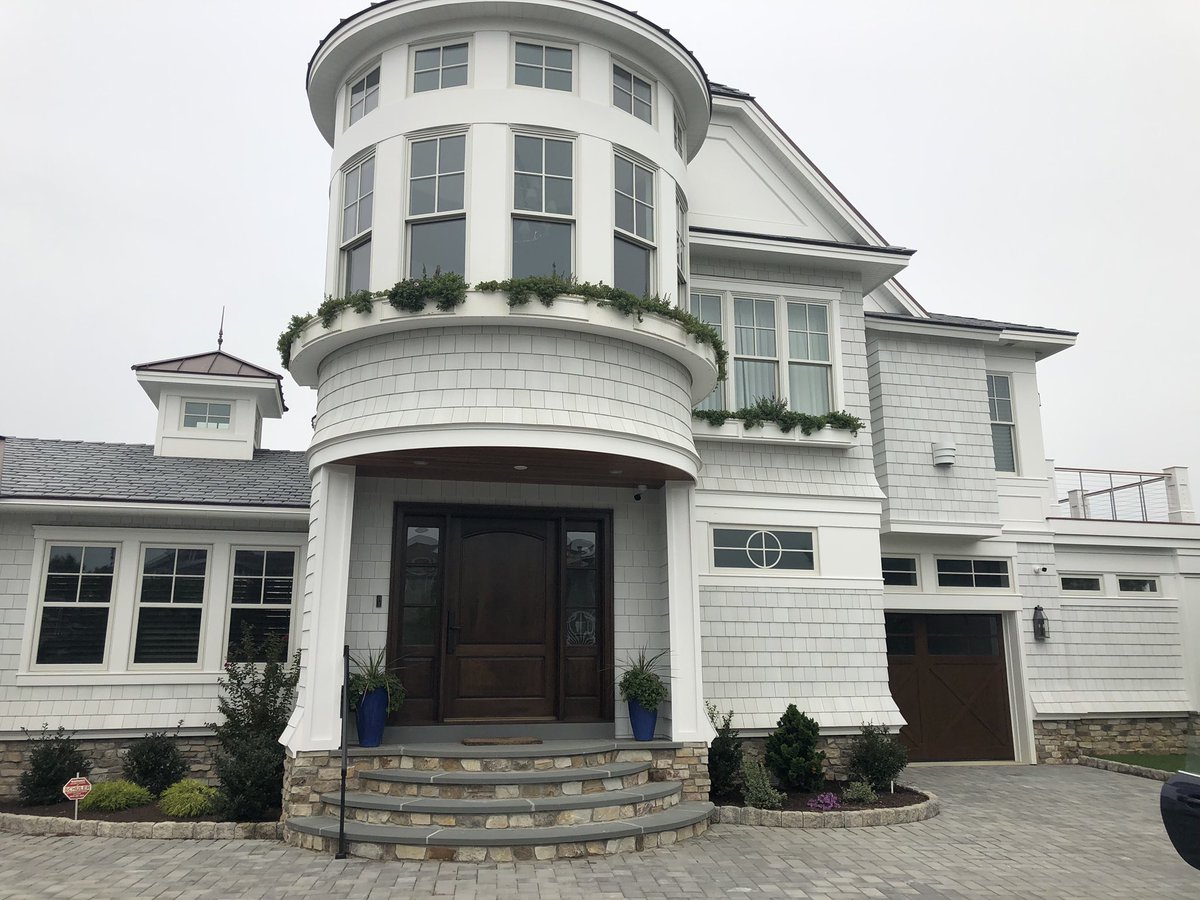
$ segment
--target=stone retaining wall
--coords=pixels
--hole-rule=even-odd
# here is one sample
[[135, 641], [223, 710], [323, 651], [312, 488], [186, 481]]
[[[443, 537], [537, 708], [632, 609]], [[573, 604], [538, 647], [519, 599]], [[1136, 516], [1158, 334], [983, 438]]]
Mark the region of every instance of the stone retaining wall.
[[941, 809], [937, 796], [924, 791], [928, 799], [922, 802], [904, 807], [824, 812], [765, 810], [753, 807], [721, 806], [714, 811], [714, 821], [723, 824], [795, 828], [842, 828], [902, 824], [922, 821], [937, 815]]
[[1082, 765], [1123, 774], [1146, 778], [1163, 782], [1167, 781], [1172, 777], [1173, 773], [1161, 770], [1083, 755], [1079, 757], [1078, 763]]
[[[831, 780], [845, 780], [848, 775], [848, 763], [850, 742], [854, 739], [854, 735], [823, 735], [819, 738], [817, 749], [826, 753], [826, 777]], [[756, 759], [765, 764], [765, 751], [766, 737], [742, 737], [743, 753], [745, 757]], [[707, 754], [704, 761], [707, 768]]]
[[1042, 763], [1075, 763], [1083, 755], [1138, 753], [1176, 754], [1186, 752], [1189, 736], [1200, 734], [1200, 717], [1179, 716], [1150, 718], [1103, 718], [1071, 720], [1035, 720], [1033, 724], [1038, 761]]
[[[93, 782], [122, 778], [123, 752], [143, 734], [135, 734], [127, 737], [99, 739], [77, 738], [79, 746], [92, 761], [93, 766], [90, 777]], [[218, 740], [212, 735], [181, 735], [175, 740], [188, 769], [186, 777], [195, 778], [213, 786], [217, 784], [213, 756]], [[22, 739], [0, 740], [0, 799], [14, 799], [17, 795], [20, 776], [26, 767], [29, 753], [33, 746], [31, 740]]]
[[0, 831], [32, 835], [74, 835], [108, 837], [160, 839], [251, 839], [280, 840], [282, 836], [282, 822], [249, 823], [172, 821], [168, 822], [120, 822], [0, 813]]

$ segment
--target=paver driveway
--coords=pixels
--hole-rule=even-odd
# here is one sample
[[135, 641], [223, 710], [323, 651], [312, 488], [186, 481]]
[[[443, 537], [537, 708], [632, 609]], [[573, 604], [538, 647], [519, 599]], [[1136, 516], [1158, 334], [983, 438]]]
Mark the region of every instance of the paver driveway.
[[1166, 900], [1200, 898], [1200, 874], [1175, 857], [1157, 818], [1158, 783], [1082, 767], [944, 767], [911, 769], [909, 779], [943, 797], [943, 814], [924, 823], [853, 830], [805, 831], [716, 825], [704, 836], [664, 850], [599, 859], [478, 866], [452, 863], [344, 862], [271, 843], [246, 841], [206, 842], [0, 835], [0, 898], [325, 898], [375, 898], [442, 896], [481, 898], [757, 897], [804, 898], [1018, 898]]

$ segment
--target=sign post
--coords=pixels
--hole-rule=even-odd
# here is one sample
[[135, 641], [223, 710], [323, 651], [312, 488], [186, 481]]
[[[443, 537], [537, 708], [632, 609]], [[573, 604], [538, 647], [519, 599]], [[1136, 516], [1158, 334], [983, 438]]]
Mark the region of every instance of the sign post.
[[92, 783], [86, 778], [77, 773], [76, 777], [69, 780], [63, 788], [62, 793], [70, 800], [74, 801], [75, 809], [74, 816], [77, 821], [78, 818], [78, 806], [79, 800], [87, 796], [92, 791]]

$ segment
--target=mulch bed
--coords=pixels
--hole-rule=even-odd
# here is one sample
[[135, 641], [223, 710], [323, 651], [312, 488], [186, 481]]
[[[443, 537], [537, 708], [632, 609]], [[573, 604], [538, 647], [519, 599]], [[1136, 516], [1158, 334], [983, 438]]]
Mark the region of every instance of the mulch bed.
[[[819, 793], [831, 792], [837, 795], [841, 804], [835, 812], [868, 810], [887, 808], [897, 808], [915, 805], [927, 801], [928, 797], [924, 793], [905, 787], [897, 786], [894, 793], [883, 792], [879, 794], [878, 802], [871, 804], [848, 802], [842, 800], [837, 787], [832, 787], [827, 791], [808, 793], [786, 792], [782, 809], [788, 811], [821, 812], [810, 808], [807, 802], [817, 797]], [[748, 806], [740, 795], [728, 797], [712, 797], [713, 801], [718, 805], [743, 807]]]
[[[154, 803], [117, 812], [79, 809], [79, 820], [93, 820], [113, 822], [221, 822], [226, 820], [217, 815], [183, 818], [167, 816]], [[44, 806], [24, 806], [11, 802], [0, 803], [0, 812], [38, 816], [74, 818], [74, 804], [71, 800]], [[266, 821], [276, 821], [279, 816], [279, 809], [268, 811]]]

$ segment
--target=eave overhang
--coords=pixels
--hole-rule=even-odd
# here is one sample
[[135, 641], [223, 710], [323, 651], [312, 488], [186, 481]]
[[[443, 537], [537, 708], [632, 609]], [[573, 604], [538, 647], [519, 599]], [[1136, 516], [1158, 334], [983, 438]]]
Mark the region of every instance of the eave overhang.
[[965, 340], [1008, 348], [1016, 347], [1032, 351], [1036, 359], [1041, 360], [1071, 347], [1076, 343], [1077, 335], [1070, 332], [1009, 325], [1004, 326], [950, 322], [933, 317], [925, 318], [868, 312], [865, 316], [867, 330], [957, 340]]

